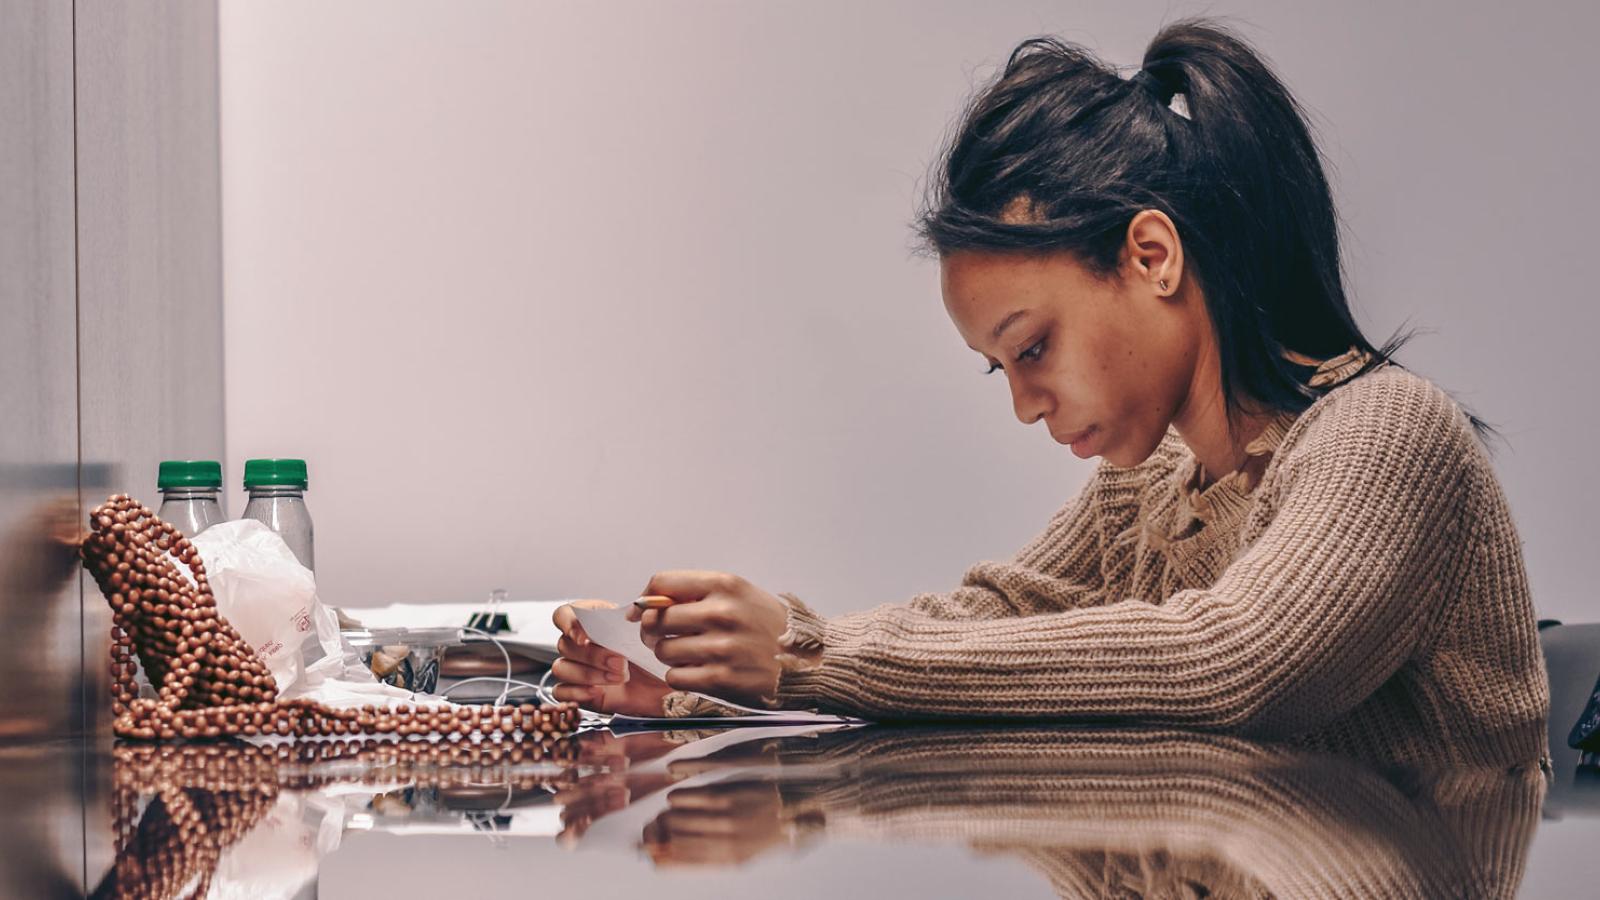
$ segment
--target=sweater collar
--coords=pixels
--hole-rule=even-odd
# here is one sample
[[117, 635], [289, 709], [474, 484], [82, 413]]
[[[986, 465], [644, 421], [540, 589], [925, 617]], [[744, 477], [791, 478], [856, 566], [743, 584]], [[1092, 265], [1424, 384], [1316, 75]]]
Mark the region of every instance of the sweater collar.
[[[1173, 539], [1192, 533], [1202, 524], [1224, 519], [1233, 520], [1242, 515], [1249, 505], [1251, 493], [1258, 484], [1271, 457], [1301, 413], [1284, 410], [1270, 420], [1263, 429], [1245, 448], [1246, 463], [1204, 488], [1200, 487], [1203, 471], [1199, 462], [1190, 455], [1180, 484], [1177, 514], [1167, 535]], [[1352, 378], [1370, 361], [1372, 355], [1353, 345], [1344, 353], [1320, 362], [1291, 351], [1284, 354], [1294, 363], [1317, 366], [1307, 383], [1311, 386], [1326, 389]]]

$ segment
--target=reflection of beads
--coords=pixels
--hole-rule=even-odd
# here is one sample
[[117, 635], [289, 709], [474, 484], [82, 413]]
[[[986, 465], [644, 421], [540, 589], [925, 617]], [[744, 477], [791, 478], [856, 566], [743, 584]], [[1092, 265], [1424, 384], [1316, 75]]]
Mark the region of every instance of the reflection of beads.
[[199, 882], [183, 896], [205, 897], [223, 850], [240, 840], [272, 809], [277, 792], [253, 791], [228, 792], [166, 789], [153, 798], [136, 823], [132, 818], [136, 806], [131, 802], [119, 802], [115, 821], [117, 858], [107, 880], [93, 895], [135, 900], [176, 897], [196, 875]]
[[[578, 706], [572, 703], [487, 707], [417, 704], [394, 707], [333, 708], [308, 700], [278, 701], [275, 679], [250, 646], [218, 612], [200, 555], [186, 536], [127, 495], [117, 493], [90, 514], [91, 532], [80, 549], [85, 563], [114, 611], [110, 668], [115, 734], [140, 740], [209, 739], [238, 736], [330, 737], [381, 734], [403, 738], [432, 736], [513, 739], [567, 733], [578, 725]], [[133, 654], [158, 692], [156, 699], [138, 698]], [[187, 568], [193, 579], [184, 576], [177, 563]]]
[[[224, 851], [245, 836], [273, 809], [280, 791], [316, 790], [334, 784], [358, 784], [389, 787], [400, 783], [442, 788], [497, 786], [512, 792], [549, 791], [569, 780], [579, 752], [575, 742], [548, 735], [520, 741], [436, 742], [365, 739], [314, 741], [262, 745], [119, 743], [113, 749], [112, 811], [116, 861], [94, 895], [129, 900], [203, 896]], [[200, 888], [183, 894], [184, 887], [197, 879]]]
[[[304, 742], [263, 745], [119, 743], [113, 750], [115, 788], [134, 797], [170, 789], [248, 791], [315, 790], [337, 782], [381, 786], [405, 781], [435, 787], [493, 784], [529, 789], [560, 781], [563, 776], [554, 766], [569, 768], [577, 764], [578, 745], [547, 735], [541, 739], [512, 742], [409, 742], [366, 740]], [[324, 768], [328, 762], [359, 763], [359, 767]]]

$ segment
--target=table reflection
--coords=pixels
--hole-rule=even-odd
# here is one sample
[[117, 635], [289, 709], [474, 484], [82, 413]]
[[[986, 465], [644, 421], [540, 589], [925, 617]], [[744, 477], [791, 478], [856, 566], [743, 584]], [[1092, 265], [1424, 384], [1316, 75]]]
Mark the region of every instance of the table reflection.
[[[1547, 783], [1535, 764], [1515, 770], [1377, 771], [1346, 759], [1224, 737], [1182, 733], [1043, 729], [995, 731], [873, 731], [775, 747], [780, 771], [772, 777], [751, 773], [668, 789], [666, 807], [640, 835], [653, 860], [665, 865], [734, 863], [779, 846], [845, 838], [923, 842], [963, 842], [983, 852], [1012, 854], [1042, 872], [1061, 896], [1187, 896], [1513, 897]], [[804, 764], [813, 775], [782, 778], [782, 770]], [[816, 768], [831, 760], [831, 774]]]
[[575, 853], [618, 851], [645, 855], [657, 868], [718, 869], [766, 856], [803, 854], [818, 842], [840, 840], [965, 845], [980, 853], [1012, 855], [1041, 872], [1061, 896], [1497, 897], [1514, 895], [1547, 782], [1536, 765], [1507, 770], [1385, 770], [1298, 748], [1188, 732], [1029, 728], [870, 728], [786, 728], [580, 733], [544, 743], [433, 744], [362, 741], [288, 745], [118, 745], [112, 756], [116, 861], [94, 889], [95, 897], [158, 898], [205, 895], [212, 885], [315, 884], [318, 863], [351, 830], [409, 833], [473, 832], [551, 841]]

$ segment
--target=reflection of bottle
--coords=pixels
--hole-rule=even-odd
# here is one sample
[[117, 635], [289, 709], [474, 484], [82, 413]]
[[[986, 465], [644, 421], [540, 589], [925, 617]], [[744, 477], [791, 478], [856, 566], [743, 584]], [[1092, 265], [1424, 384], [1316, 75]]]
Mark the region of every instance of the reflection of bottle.
[[158, 487], [164, 498], [157, 515], [164, 521], [170, 523], [192, 538], [211, 525], [224, 521], [219, 495], [221, 484], [221, 467], [218, 461], [162, 461], [159, 466]]
[[299, 459], [250, 459], [245, 463], [244, 484], [250, 496], [242, 517], [261, 521], [280, 535], [303, 566], [314, 571], [312, 520], [304, 501], [304, 491], [308, 484], [306, 462]]

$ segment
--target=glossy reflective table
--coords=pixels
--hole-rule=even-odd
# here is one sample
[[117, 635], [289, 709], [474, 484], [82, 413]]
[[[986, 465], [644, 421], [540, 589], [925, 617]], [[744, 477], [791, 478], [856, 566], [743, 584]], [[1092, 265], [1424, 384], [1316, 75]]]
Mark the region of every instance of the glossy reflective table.
[[[1550, 780], [1540, 769], [1421, 771], [1382, 768], [1289, 746], [1177, 731], [998, 726], [872, 726], [817, 731], [802, 727], [634, 732], [586, 731], [550, 742], [471, 746], [346, 742], [288, 745], [45, 745], [4, 751], [6, 896], [331, 898], [596, 896], [1283, 897], [1588, 896], [1600, 813], [1585, 776], [1561, 781], [1560, 818], [1550, 818]], [[81, 873], [63, 847], [81, 846]]]

